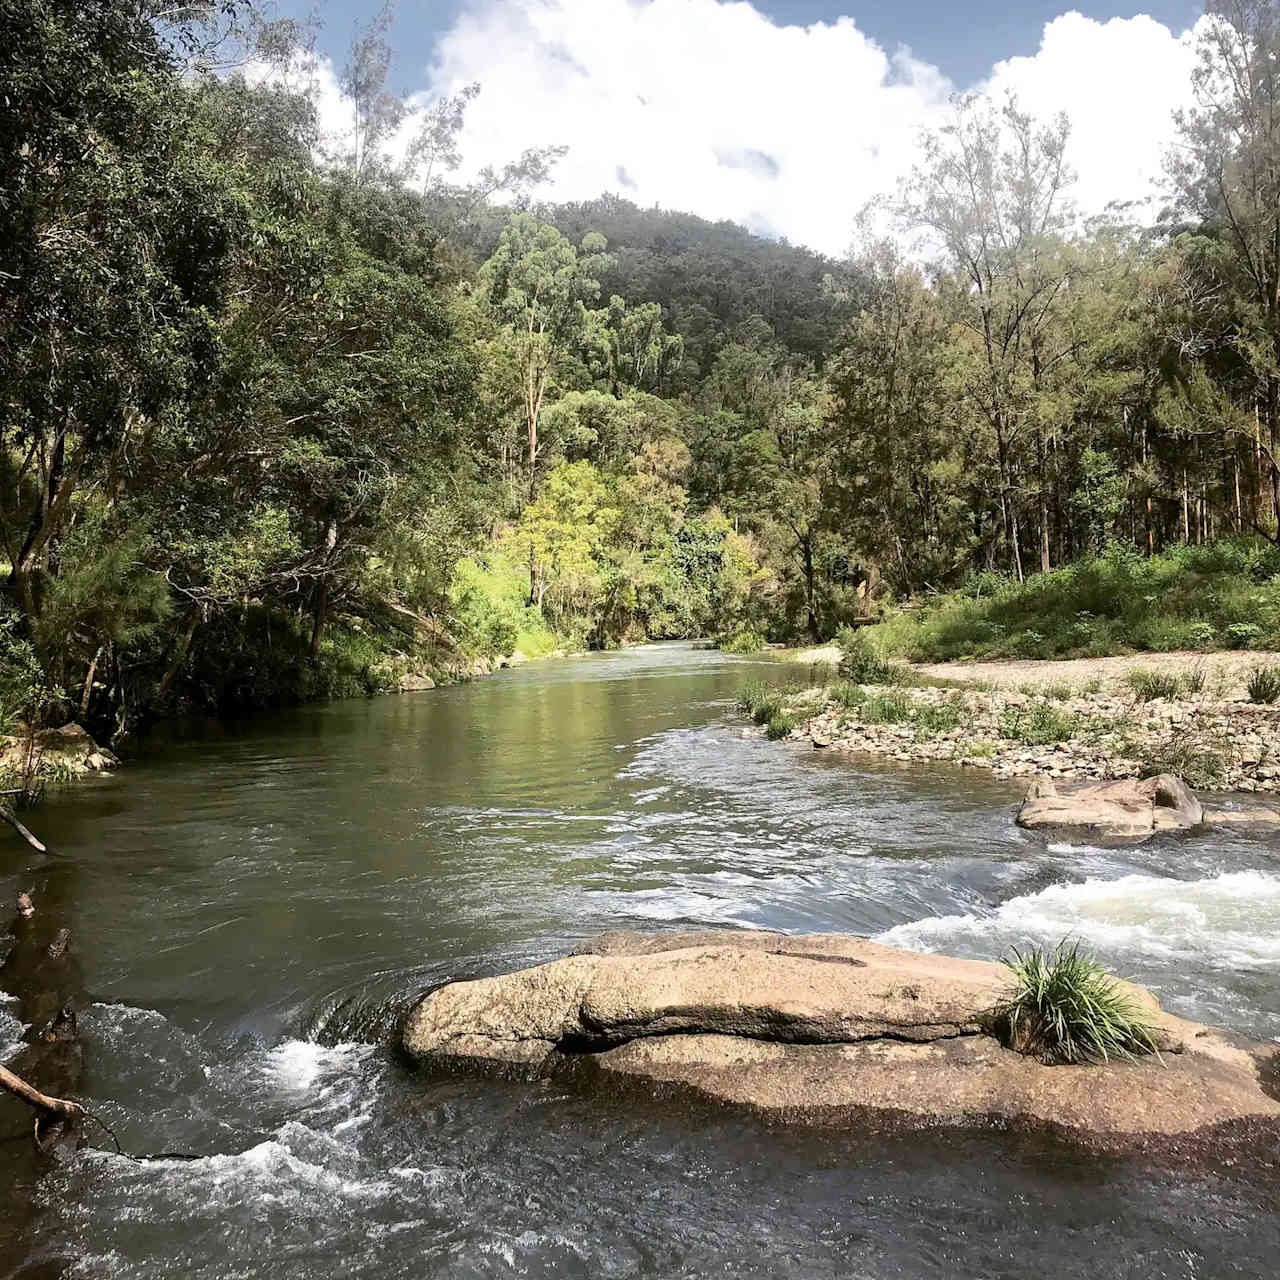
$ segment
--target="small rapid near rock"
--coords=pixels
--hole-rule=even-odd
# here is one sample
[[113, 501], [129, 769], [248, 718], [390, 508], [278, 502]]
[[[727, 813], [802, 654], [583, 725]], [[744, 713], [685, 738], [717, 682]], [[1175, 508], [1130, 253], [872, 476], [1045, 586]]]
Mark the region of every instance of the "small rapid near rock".
[[[1090, 1161], [1046, 1140], [991, 1132], [921, 1133], [888, 1141], [854, 1133], [792, 1133], [720, 1108], [563, 1086], [414, 1073], [392, 1046], [402, 1012], [430, 986], [545, 962], [605, 929], [683, 929], [724, 925], [863, 934], [922, 949], [995, 959], [1007, 945], [1077, 933], [1113, 968], [1154, 988], [1170, 1010], [1253, 1035], [1280, 1036], [1280, 857], [1271, 843], [1231, 831], [1110, 851], [1056, 847], [1012, 824], [1019, 790], [966, 770], [896, 768], [835, 759], [745, 732], [732, 696], [759, 665], [678, 644], [510, 670], [467, 686], [276, 713], [233, 725], [187, 725], [119, 773], [58, 796], [40, 811], [41, 832], [60, 855], [52, 892], [71, 929], [93, 1003], [82, 1015], [87, 1090], [128, 1151], [184, 1156], [139, 1163], [100, 1149], [47, 1166], [0, 1220], [3, 1263], [95, 1277], [550, 1277], [1154, 1275], [1191, 1278], [1268, 1274], [1280, 1241], [1277, 1181], [1238, 1170], [1167, 1171], [1128, 1161]], [[13, 1178], [27, 1178], [13, 1151], [0, 1154]], [[1098, 1263], [1097, 1241], [1105, 1236], [1117, 1268]], [[12, 870], [26, 855], [0, 844]]]

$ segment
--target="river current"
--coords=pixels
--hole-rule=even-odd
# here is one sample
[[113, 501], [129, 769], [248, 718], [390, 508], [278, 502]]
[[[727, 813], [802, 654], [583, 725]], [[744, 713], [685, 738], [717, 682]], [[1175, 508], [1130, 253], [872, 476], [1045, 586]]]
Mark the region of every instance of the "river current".
[[[1175, 1013], [1280, 1039], [1280, 852], [1275, 843], [1219, 833], [1120, 851], [1060, 848], [1013, 826], [1016, 789], [969, 769], [889, 769], [744, 735], [732, 694], [759, 665], [675, 644], [513, 669], [464, 687], [273, 713], [229, 726], [186, 726], [117, 775], [63, 792], [32, 818], [57, 855], [43, 907], [65, 915], [92, 1002], [82, 1016], [88, 1093], [128, 1151], [176, 1153], [143, 1163], [93, 1148], [35, 1171], [11, 1149], [0, 1160], [13, 1188], [0, 1230], [0, 1274], [144, 1277], [1184, 1277], [1271, 1276], [1280, 1246], [1280, 1190], [1242, 1172], [1163, 1169], [1129, 1161], [1086, 1159], [1055, 1143], [1012, 1134], [929, 1132], [893, 1138], [781, 1128], [727, 1109], [585, 1093], [562, 1085], [422, 1076], [403, 1064], [391, 1045], [404, 1006], [430, 984], [540, 962], [607, 928], [658, 930], [720, 925], [868, 934], [902, 946], [996, 959], [1012, 944], [1079, 936], [1112, 969], [1150, 985]], [[6, 875], [25, 866], [26, 849], [6, 834], [0, 848]]]

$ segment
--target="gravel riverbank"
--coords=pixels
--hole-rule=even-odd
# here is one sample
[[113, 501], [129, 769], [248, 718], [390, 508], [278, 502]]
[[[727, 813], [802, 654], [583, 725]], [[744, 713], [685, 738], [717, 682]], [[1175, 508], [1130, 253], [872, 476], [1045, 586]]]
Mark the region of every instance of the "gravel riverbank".
[[[1249, 673], [1274, 655], [1234, 653], [1209, 655], [1146, 655], [1133, 659], [1092, 659], [1079, 662], [945, 665], [917, 668], [911, 678], [935, 683], [862, 686], [839, 681], [791, 693], [783, 708], [797, 722], [787, 736], [823, 747], [901, 760], [947, 761], [988, 770], [1001, 777], [1043, 776], [1066, 779], [1120, 779], [1171, 771], [1202, 789], [1280, 792], [1280, 706], [1248, 702], [1244, 689]], [[1154, 674], [1177, 686], [1156, 697], [1145, 678]], [[1000, 667], [1004, 682], [994, 684], [985, 669]]]

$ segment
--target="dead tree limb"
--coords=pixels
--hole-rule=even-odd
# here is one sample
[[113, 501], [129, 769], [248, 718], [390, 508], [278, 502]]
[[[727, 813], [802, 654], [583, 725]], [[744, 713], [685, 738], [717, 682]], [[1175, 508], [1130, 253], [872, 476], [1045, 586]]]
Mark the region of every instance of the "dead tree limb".
[[47, 846], [41, 841], [4, 805], [0, 803], [0, 819], [7, 823], [36, 851], [43, 854], [48, 852]]
[[0, 1087], [17, 1097], [39, 1111], [66, 1119], [75, 1120], [82, 1119], [86, 1114], [86, 1110], [80, 1103], [44, 1094], [7, 1068], [0, 1065]]

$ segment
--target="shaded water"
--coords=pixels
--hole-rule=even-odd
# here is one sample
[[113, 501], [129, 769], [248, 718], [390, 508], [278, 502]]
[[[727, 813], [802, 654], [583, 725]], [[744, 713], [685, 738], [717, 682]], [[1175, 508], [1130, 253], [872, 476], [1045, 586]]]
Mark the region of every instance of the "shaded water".
[[[600, 930], [727, 924], [873, 934], [906, 945], [995, 958], [1009, 942], [1079, 933], [1114, 967], [1154, 986], [1173, 1010], [1259, 1035], [1280, 1036], [1280, 860], [1273, 846], [1232, 836], [1106, 852], [1058, 849], [1013, 827], [1011, 788], [966, 770], [886, 770], [743, 736], [730, 699], [750, 664], [683, 646], [654, 647], [511, 671], [467, 687], [287, 712], [165, 743], [118, 776], [63, 795], [39, 813], [41, 831], [60, 854], [46, 901], [68, 917], [94, 1003], [84, 1016], [90, 1091], [129, 1150], [194, 1152], [201, 1158], [137, 1164], [99, 1150], [60, 1163], [27, 1189], [36, 1204], [4, 1223], [10, 1252], [49, 1274], [144, 1276], [1253, 1276], [1272, 1273], [1279, 1234], [1276, 1192], [1253, 1180], [1086, 1161], [1057, 1146], [1008, 1135], [936, 1133], [892, 1139], [784, 1131], [729, 1111], [596, 1097], [551, 1085], [427, 1079], [405, 1068], [387, 1047], [398, 1010], [428, 984], [548, 959]], [[6, 838], [0, 856], [14, 870], [25, 856]]]

